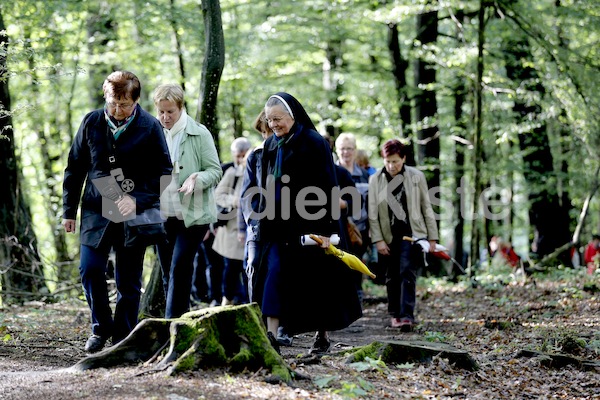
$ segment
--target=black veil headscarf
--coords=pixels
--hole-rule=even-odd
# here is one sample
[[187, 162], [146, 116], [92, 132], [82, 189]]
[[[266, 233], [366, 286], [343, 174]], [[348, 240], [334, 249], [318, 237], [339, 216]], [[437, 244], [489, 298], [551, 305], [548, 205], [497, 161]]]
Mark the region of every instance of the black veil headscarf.
[[301, 104], [296, 98], [289, 94], [285, 92], [279, 92], [271, 96], [267, 102], [273, 98], [276, 98], [283, 102], [286, 109], [290, 114], [293, 117], [294, 121], [305, 127], [316, 131], [317, 130], [314, 124]]

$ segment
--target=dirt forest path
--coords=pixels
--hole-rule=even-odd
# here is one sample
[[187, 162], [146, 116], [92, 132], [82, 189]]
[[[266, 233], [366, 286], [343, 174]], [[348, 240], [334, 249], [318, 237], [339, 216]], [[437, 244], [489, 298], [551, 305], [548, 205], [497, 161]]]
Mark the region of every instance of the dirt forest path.
[[[88, 334], [88, 312], [83, 301], [73, 300], [55, 304], [31, 303], [17, 307], [0, 308], [0, 399], [171, 399], [331, 399], [354, 398], [377, 399], [600, 399], [600, 370], [592, 364], [578, 363], [557, 367], [543, 353], [568, 355], [576, 360], [600, 362], [600, 304], [598, 295], [583, 275], [568, 281], [529, 279], [526, 284], [517, 280], [472, 286], [466, 283], [432, 286], [418, 289], [418, 325], [414, 333], [402, 333], [390, 327], [383, 287], [367, 290], [363, 317], [346, 329], [331, 333], [333, 347], [330, 355], [320, 358], [306, 357], [312, 341], [312, 333], [296, 336], [292, 347], [282, 347], [282, 355], [291, 367], [311, 378], [294, 381], [292, 385], [265, 383], [265, 371], [246, 371], [240, 374], [231, 374], [222, 369], [192, 372], [173, 377], [136, 365], [74, 373], [66, 369], [85, 356], [82, 349]], [[478, 370], [470, 371], [459, 368], [443, 358], [435, 357], [428, 362], [390, 365], [374, 360], [349, 365], [340, 351], [378, 340], [421, 340], [447, 343], [470, 354], [480, 366]], [[520, 350], [534, 350], [542, 353], [524, 357]]]

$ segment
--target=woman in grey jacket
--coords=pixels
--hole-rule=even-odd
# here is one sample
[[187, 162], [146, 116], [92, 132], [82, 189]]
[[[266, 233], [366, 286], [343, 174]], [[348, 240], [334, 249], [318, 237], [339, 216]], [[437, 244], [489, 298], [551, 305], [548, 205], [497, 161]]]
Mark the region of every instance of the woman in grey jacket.
[[165, 223], [168, 243], [158, 246], [159, 256], [163, 273], [163, 283], [166, 299], [165, 318], [173, 318], [180, 316], [189, 310], [193, 270], [193, 263], [197, 250], [207, 231], [209, 224], [217, 221], [217, 212], [214, 194], [214, 189], [223, 175], [212, 136], [206, 128], [187, 115], [184, 106], [184, 93], [180, 86], [172, 84], [166, 84], [156, 87], [153, 98], [157, 111], [159, 120], [164, 129], [165, 136], [173, 164], [173, 179], [161, 196], [161, 211], [167, 219]]
[[416, 299], [416, 283], [418, 263], [422, 259], [420, 246], [412, 246], [412, 242], [401, 239], [405, 236], [427, 239], [430, 243], [430, 248], [434, 250], [436, 241], [439, 239], [437, 225], [429, 197], [427, 184], [424, 174], [415, 168], [405, 165], [407, 148], [398, 140], [390, 139], [383, 144], [381, 152], [385, 166], [370, 177], [369, 187], [368, 210], [371, 238], [386, 266], [386, 282], [388, 301], [388, 311], [392, 317], [391, 326], [406, 331], [411, 331], [415, 323], [414, 311]]

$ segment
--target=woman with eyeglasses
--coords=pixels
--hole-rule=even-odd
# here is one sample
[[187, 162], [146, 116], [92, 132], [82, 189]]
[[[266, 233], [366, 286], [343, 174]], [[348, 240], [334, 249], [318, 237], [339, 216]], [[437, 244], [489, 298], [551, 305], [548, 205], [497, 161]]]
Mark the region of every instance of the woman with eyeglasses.
[[[85, 345], [85, 350], [91, 354], [100, 351], [109, 339], [115, 344], [124, 339], [137, 324], [142, 282], [143, 261], [146, 245], [138, 243], [126, 248], [124, 238], [124, 221], [131, 219], [145, 210], [159, 207], [159, 195], [164, 186], [161, 182], [170, 180], [172, 165], [160, 123], [138, 104], [142, 86], [136, 75], [128, 71], [115, 71], [108, 76], [103, 84], [105, 107], [89, 112], [83, 119], [71, 146], [63, 183], [63, 226], [67, 232], [75, 233], [78, 208], [81, 207], [80, 239], [80, 274], [83, 288], [91, 313], [91, 335]], [[117, 298], [114, 316], [110, 307], [106, 277], [108, 256], [112, 247], [116, 252], [115, 274]]]

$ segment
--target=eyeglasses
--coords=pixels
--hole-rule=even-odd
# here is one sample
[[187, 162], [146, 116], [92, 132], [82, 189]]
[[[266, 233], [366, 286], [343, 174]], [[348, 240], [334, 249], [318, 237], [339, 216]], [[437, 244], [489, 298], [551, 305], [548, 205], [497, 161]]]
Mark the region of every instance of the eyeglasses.
[[128, 110], [134, 107], [136, 103], [126, 104], [122, 103], [108, 102], [107, 100], [106, 104], [108, 108], [114, 109], [118, 108], [124, 110]]
[[352, 147], [343, 147], [339, 149], [341, 150], [339, 151], [344, 152], [352, 152], [356, 149]]

